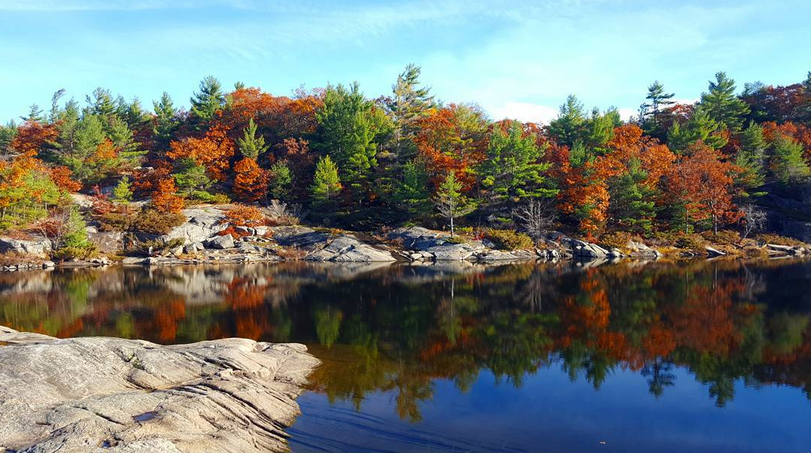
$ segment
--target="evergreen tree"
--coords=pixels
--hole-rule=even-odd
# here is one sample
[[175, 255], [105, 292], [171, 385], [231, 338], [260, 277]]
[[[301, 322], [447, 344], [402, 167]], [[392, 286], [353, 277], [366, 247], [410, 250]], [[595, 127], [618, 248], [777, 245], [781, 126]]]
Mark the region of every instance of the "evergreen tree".
[[53, 94], [52, 98], [50, 115], [49, 116], [49, 123], [57, 123], [60, 113], [59, 102], [61, 98], [62, 98], [66, 91], [65, 89], [60, 89]]
[[343, 188], [338, 173], [338, 168], [328, 154], [319, 160], [316, 166], [315, 174], [313, 184], [311, 188], [312, 197], [315, 204], [323, 206], [330, 206]]
[[549, 123], [549, 131], [550, 135], [556, 138], [557, 142], [566, 146], [573, 147], [575, 143], [584, 139], [586, 132], [586, 118], [583, 104], [573, 95], [569, 95], [563, 105], [561, 105], [558, 117]]
[[123, 114], [121, 115], [130, 130], [139, 130], [145, 127], [150, 122], [151, 117], [144, 109], [139, 98], [135, 97], [131, 102], [126, 104]]
[[450, 229], [451, 236], [453, 236], [455, 231], [455, 219], [465, 216], [476, 209], [475, 204], [469, 202], [466, 197], [461, 194], [462, 183], [456, 180], [454, 172], [449, 172], [437, 191], [435, 201], [436, 207], [442, 217], [448, 220]]
[[709, 91], [701, 95], [700, 107], [711, 119], [733, 131], [740, 131], [745, 117], [749, 112], [749, 106], [735, 95], [735, 84], [734, 80], [728, 77], [725, 72], [719, 72], [715, 74], [716, 80], [709, 83]]
[[591, 116], [586, 123], [587, 136], [583, 142], [584, 146], [591, 148], [597, 153], [602, 154], [607, 151], [606, 146], [613, 137], [615, 128], [620, 126], [622, 122], [618, 111], [613, 107], [601, 114], [598, 108], [593, 109]]
[[776, 178], [784, 184], [801, 182], [807, 179], [811, 175], [811, 171], [803, 156], [803, 149], [802, 145], [788, 136], [783, 134], [778, 134], [774, 139], [772, 143], [773, 151], [772, 170]]
[[250, 118], [248, 127], [244, 129], [243, 137], [237, 140], [238, 147], [242, 155], [247, 158], [256, 159], [262, 154], [268, 150], [269, 146], [265, 144], [265, 138], [261, 135], [257, 136], [257, 126], [252, 118]]
[[661, 137], [662, 133], [662, 121], [663, 111], [675, 103], [672, 99], [675, 95], [672, 93], [666, 93], [662, 84], [657, 80], [652, 83], [648, 88], [648, 93], [646, 97], [647, 102], [642, 105], [640, 111], [640, 119], [643, 129], [648, 133], [652, 135]]
[[387, 119], [376, 110], [371, 102], [367, 101], [359, 90], [358, 84], [354, 83], [348, 89], [342, 85], [328, 87], [324, 96], [324, 105], [316, 114], [319, 125], [316, 139], [311, 146], [316, 149], [335, 158], [343, 173], [343, 179], [357, 195], [362, 192], [372, 168], [377, 164], [376, 157], [378, 145], [377, 138], [388, 129]]
[[628, 172], [615, 179], [611, 184], [610, 193], [610, 203], [609, 212], [610, 216], [621, 228], [640, 233], [647, 234], [652, 230], [653, 222], [656, 213], [654, 199], [655, 191], [642, 184], [647, 178], [647, 174], [641, 167], [640, 161], [635, 158], [629, 162]]
[[11, 152], [11, 144], [15, 137], [17, 133], [17, 126], [13, 120], [11, 120], [4, 126], [0, 125], [0, 155], [4, 155]]
[[416, 122], [425, 115], [430, 108], [434, 106], [433, 98], [428, 87], [419, 87], [419, 78], [421, 71], [420, 67], [410, 63], [398, 77], [397, 82], [392, 87], [393, 96], [388, 101], [386, 105], [390, 114], [394, 128], [393, 133], [394, 152], [397, 159], [410, 159], [416, 151], [413, 139], [416, 133]]
[[115, 187], [112, 194], [113, 196], [113, 200], [125, 204], [132, 200], [133, 193], [131, 187], [130, 182], [128, 177], [124, 176]]
[[742, 133], [740, 140], [740, 147], [735, 156], [735, 164], [743, 170], [737, 181], [744, 187], [750, 189], [756, 188], [762, 186], [765, 181], [764, 163], [767, 144], [763, 134], [763, 127], [755, 123], [751, 123]]
[[415, 160], [407, 161], [403, 166], [402, 178], [397, 185], [395, 190], [394, 197], [395, 202], [408, 212], [413, 218], [422, 218], [430, 212], [431, 207], [429, 186], [430, 187], [429, 175], [423, 163]]
[[281, 160], [273, 164], [270, 169], [269, 193], [273, 199], [286, 200], [290, 192], [292, 185], [292, 173], [286, 160]]
[[699, 106], [684, 126], [675, 121], [668, 132], [668, 145], [675, 152], [680, 153], [684, 153], [694, 144], [699, 140], [714, 149], [718, 149], [724, 146], [727, 142], [726, 137], [718, 132], [719, 127], [719, 123], [712, 119], [706, 111], [706, 110]]
[[208, 190], [212, 184], [212, 180], [208, 177], [205, 166], [197, 163], [194, 159], [188, 158], [179, 159], [175, 164], [175, 172], [173, 176], [179, 194], [185, 197], [203, 199], [207, 198]]
[[214, 76], [208, 76], [199, 84], [199, 92], [194, 93], [191, 99], [191, 113], [198, 122], [207, 122], [213, 119], [217, 111], [223, 108], [226, 101], [220, 82]]
[[60, 111], [56, 122], [59, 135], [57, 141], [56, 146], [60, 155], [71, 155], [75, 153], [77, 145], [76, 138], [76, 133], [78, 129], [80, 118], [80, 113], [78, 104], [75, 100], [71, 99], [65, 105], [64, 109]]
[[543, 187], [545, 178], [544, 174], [551, 164], [540, 162], [544, 150], [538, 145], [535, 134], [525, 134], [521, 123], [517, 121], [512, 121], [504, 128], [498, 126], [494, 127], [486, 152], [486, 157], [479, 169], [482, 180], [482, 185], [490, 191], [494, 203], [516, 203], [525, 198], [532, 197], [545, 197], [552, 196], [554, 192]]
[[42, 109], [36, 104], [32, 104], [29, 109], [29, 113], [25, 116], [21, 116], [20, 119], [27, 122], [35, 122], [40, 123], [44, 122], [45, 118], [44, 118]]
[[135, 140], [132, 132], [128, 126], [127, 122], [119, 117], [114, 117], [109, 128], [109, 138], [124, 158], [135, 164], [140, 156], [145, 153], [138, 151], [139, 145]]
[[165, 91], [161, 97], [160, 101], [153, 101], [155, 117], [153, 123], [153, 134], [159, 147], [167, 147], [173, 136], [173, 135], [179, 124], [177, 117], [177, 111], [169, 94]]
[[112, 117], [117, 114], [117, 106], [109, 90], [100, 87], [95, 89], [91, 95], [86, 96], [86, 101], [88, 106], [85, 110], [85, 115], [94, 115], [102, 119], [103, 123], [111, 121]]

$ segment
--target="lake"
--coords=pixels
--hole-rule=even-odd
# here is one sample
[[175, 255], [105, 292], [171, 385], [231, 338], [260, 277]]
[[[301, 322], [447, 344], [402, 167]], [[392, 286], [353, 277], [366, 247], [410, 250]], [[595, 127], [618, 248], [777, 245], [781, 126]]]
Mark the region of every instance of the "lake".
[[630, 262], [594, 267], [566, 263], [481, 266], [460, 263], [434, 266], [284, 264], [205, 267], [113, 268], [0, 274], [0, 325], [62, 337], [97, 335], [144, 339], [164, 344], [237, 336], [266, 341], [304, 343], [324, 364], [312, 375], [310, 389], [299, 398], [303, 414], [289, 430], [291, 451], [440, 452], [810, 452], [811, 446], [811, 261], [700, 261], [671, 264]]

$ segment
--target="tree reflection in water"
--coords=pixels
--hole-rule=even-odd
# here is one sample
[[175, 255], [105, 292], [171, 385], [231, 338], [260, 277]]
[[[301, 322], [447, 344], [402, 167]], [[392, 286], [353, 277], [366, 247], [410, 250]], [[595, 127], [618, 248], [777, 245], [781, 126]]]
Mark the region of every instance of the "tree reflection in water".
[[734, 383], [739, 379], [753, 386], [777, 383], [801, 388], [809, 395], [811, 370], [811, 295], [805, 294], [811, 280], [811, 265], [806, 262], [700, 262], [672, 264], [622, 264], [584, 269], [571, 265], [531, 265], [424, 267], [398, 266], [372, 268], [294, 264], [151, 269], [119, 268], [0, 275], [0, 325], [59, 336], [104, 335], [171, 343], [235, 336], [275, 342], [293, 341], [305, 343], [324, 363], [312, 377], [312, 390], [326, 394], [330, 401], [351, 401], [358, 410], [369, 392], [393, 391], [400, 418], [420, 421], [420, 404], [433, 398], [436, 379], [450, 379], [462, 392], [469, 389], [483, 369], [519, 388], [525, 377], [543, 367], [561, 367], [573, 380], [585, 379], [598, 390], [615, 369], [632, 370], [645, 377], [650, 393], [657, 398], [678, 384], [673, 369], [683, 367], [708, 388], [708, 393], [719, 407], [734, 399]]

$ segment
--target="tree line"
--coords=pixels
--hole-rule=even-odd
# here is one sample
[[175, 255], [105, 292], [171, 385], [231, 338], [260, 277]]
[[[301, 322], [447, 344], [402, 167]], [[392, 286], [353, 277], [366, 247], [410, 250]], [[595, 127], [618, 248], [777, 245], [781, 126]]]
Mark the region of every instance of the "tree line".
[[189, 110], [178, 107], [166, 92], [147, 110], [137, 98], [130, 101], [99, 87], [81, 103], [57, 91], [47, 112], [34, 104], [27, 115], [0, 128], [0, 227], [5, 230], [30, 227], [63, 207], [66, 194], [82, 191], [125, 204], [134, 199], [149, 199], [148, 209], [172, 214], [188, 204], [238, 202], [265, 204], [274, 199], [306, 207], [313, 221], [362, 230], [382, 225], [420, 224], [453, 228], [456, 224], [523, 229], [535, 236], [554, 226], [592, 238], [617, 230], [645, 236], [670, 231], [689, 232], [752, 227], [758, 199], [770, 193], [785, 193], [806, 182], [811, 174], [811, 71], [805, 81], [784, 87], [749, 83], [738, 93], [734, 79], [719, 71], [695, 104], [679, 104], [658, 80], [650, 85], [637, 116], [624, 122], [616, 109], [588, 111], [575, 96], [569, 96], [549, 125], [490, 119], [477, 105], [440, 102], [420, 81], [420, 67], [410, 64], [397, 78], [389, 95], [369, 100], [356, 83], [277, 96], [238, 83], [229, 92], [213, 77], [206, 77], [191, 98]]

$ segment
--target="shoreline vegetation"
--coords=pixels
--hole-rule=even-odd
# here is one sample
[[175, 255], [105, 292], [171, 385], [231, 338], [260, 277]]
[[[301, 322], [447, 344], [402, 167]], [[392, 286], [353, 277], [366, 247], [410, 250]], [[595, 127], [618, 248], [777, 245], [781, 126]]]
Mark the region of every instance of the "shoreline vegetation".
[[719, 71], [697, 103], [680, 105], [658, 80], [649, 86], [637, 116], [623, 121], [616, 109], [588, 111], [575, 96], [569, 96], [549, 125], [492, 119], [476, 105], [440, 102], [420, 81], [420, 67], [410, 64], [398, 77], [389, 96], [367, 99], [356, 82], [278, 96], [238, 83], [229, 92], [213, 77], [206, 77], [191, 98], [189, 111], [177, 106], [166, 92], [148, 111], [138, 99], [127, 100], [99, 87], [81, 104], [59, 89], [46, 112], [34, 104], [28, 114], [0, 128], [0, 264], [3, 270], [86, 265], [306, 260], [344, 262], [393, 262], [546, 260], [567, 259], [596, 260], [716, 257], [760, 257], [805, 255], [811, 240], [811, 73], [803, 82], [781, 87], [748, 82], [739, 93], [734, 80]]

